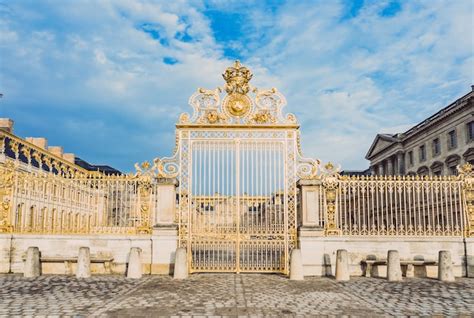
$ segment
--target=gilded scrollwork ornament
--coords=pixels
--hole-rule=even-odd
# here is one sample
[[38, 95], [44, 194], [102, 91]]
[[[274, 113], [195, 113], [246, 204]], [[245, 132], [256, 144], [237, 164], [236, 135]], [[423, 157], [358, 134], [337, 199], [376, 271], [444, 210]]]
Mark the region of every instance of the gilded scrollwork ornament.
[[470, 237], [474, 237], [474, 166], [469, 163], [467, 163], [457, 167], [459, 175], [457, 176], [463, 181], [463, 189], [465, 201], [465, 205], [467, 220], [467, 224], [465, 236]]
[[[219, 124], [232, 125], [259, 126], [263, 125], [267, 126], [284, 125], [297, 126], [296, 117], [292, 114], [283, 115], [282, 110], [286, 103], [285, 97], [274, 88], [264, 90], [260, 90], [254, 87], [249, 83], [253, 76], [250, 70], [237, 60], [233, 65], [227, 68], [223, 74], [225, 82], [224, 86], [212, 90], [200, 88], [190, 97], [189, 102], [193, 110], [192, 114], [183, 113], [179, 118], [178, 125], [184, 126], [191, 125], [215, 125]], [[222, 98], [219, 96], [223, 93], [226, 95]]]
[[337, 190], [339, 186], [338, 176], [339, 177], [340, 167], [336, 166], [329, 161], [322, 169], [322, 182], [324, 190], [325, 203], [326, 207], [325, 230], [325, 234], [329, 236], [340, 235], [343, 233], [337, 224]]
[[0, 233], [8, 233], [12, 232], [13, 228], [11, 221], [11, 195], [13, 190], [14, 180], [14, 175], [15, 167], [13, 162], [7, 161], [4, 165], [0, 166]]

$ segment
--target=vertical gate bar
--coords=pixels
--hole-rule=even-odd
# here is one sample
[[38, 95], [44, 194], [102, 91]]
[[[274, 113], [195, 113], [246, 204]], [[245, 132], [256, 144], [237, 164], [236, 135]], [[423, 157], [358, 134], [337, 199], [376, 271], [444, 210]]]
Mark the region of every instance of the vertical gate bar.
[[[287, 172], [289, 162], [287, 162], [288, 154], [287, 155], [288, 147], [288, 137], [285, 140], [283, 151], [283, 163], [284, 167], [283, 171], [284, 175], [284, 222], [285, 236], [284, 234], [285, 240], [285, 273], [288, 273], [288, 251], [289, 247], [288, 236], [289, 235], [288, 230], [288, 186], [287, 188], [288, 182], [288, 170]], [[286, 136], [288, 136], [289, 135], [287, 133]]]
[[191, 236], [192, 231], [191, 218], [191, 204], [193, 200], [193, 194], [192, 187], [190, 188], [189, 184], [192, 180], [192, 168], [189, 156], [189, 153], [192, 153], [193, 145], [190, 139], [190, 132], [188, 132], [187, 137], [188, 153], [185, 155], [188, 155], [188, 160], [186, 169], [188, 170], [187, 183], [188, 190], [187, 197], [187, 220], [185, 220], [187, 223], [188, 234], [187, 241], [187, 249], [188, 267], [188, 271], [192, 273], [192, 268], [191, 241], [192, 237]]
[[237, 214], [236, 221], [237, 232], [236, 249], [236, 255], [237, 273], [240, 273], [240, 190], [239, 186], [240, 178], [240, 141], [238, 138], [236, 141], [235, 161], [236, 163], [236, 191], [237, 205], [235, 210], [236, 216]]

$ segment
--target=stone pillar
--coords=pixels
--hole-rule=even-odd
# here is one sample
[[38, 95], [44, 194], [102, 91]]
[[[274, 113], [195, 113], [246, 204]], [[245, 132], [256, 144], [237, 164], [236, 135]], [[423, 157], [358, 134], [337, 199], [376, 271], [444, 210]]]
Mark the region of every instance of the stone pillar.
[[187, 253], [185, 248], [178, 248], [176, 251], [176, 255], [174, 271], [174, 279], [184, 279], [188, 278], [188, 270]]
[[446, 282], [452, 282], [455, 280], [453, 272], [453, 265], [450, 252], [446, 250], [441, 250], [443, 251], [439, 251], [438, 266], [438, 280]]
[[290, 267], [290, 280], [304, 280], [303, 269], [301, 250], [297, 249], [294, 249], [291, 254]]
[[385, 170], [385, 161], [382, 161], [379, 165], [379, 176], [383, 176], [384, 175], [386, 171]]
[[298, 183], [300, 199], [301, 204], [299, 207], [299, 219], [301, 223], [301, 227], [305, 229], [316, 230], [323, 230], [323, 227], [321, 225], [322, 212], [323, 206], [321, 206], [321, 200], [323, 193], [322, 183], [321, 180], [300, 180]]
[[407, 264], [406, 275], [407, 278], [413, 278], [414, 276], [414, 265], [412, 264]]
[[37, 247], [28, 247], [26, 255], [26, 259], [24, 267], [24, 277], [31, 278], [37, 277], [41, 275], [41, 270], [40, 255], [39, 248]]
[[392, 282], [401, 281], [402, 279], [402, 274], [401, 270], [400, 259], [398, 251], [394, 250], [390, 250], [389, 252], [388, 250], [387, 265], [387, 280]]
[[159, 178], [157, 187], [158, 205], [152, 220], [154, 225], [152, 235], [153, 246], [151, 272], [153, 274], [171, 274], [175, 258], [176, 257], [175, 252], [178, 246], [178, 226], [175, 222], [176, 206], [176, 192], [177, 180], [173, 178]]
[[80, 247], [78, 256], [77, 265], [76, 277], [79, 278], [90, 278], [91, 276], [90, 263], [90, 251], [89, 247]]
[[176, 192], [177, 180], [174, 178], [158, 178], [157, 192], [158, 208], [156, 209], [155, 214], [153, 219], [154, 225], [160, 226], [171, 225], [175, 225], [176, 205]]
[[405, 173], [405, 154], [403, 152], [399, 152], [397, 153], [398, 171], [398, 175], [404, 175]]
[[337, 281], [349, 281], [350, 279], [349, 267], [348, 258], [348, 254], [346, 250], [337, 250], [336, 263], [336, 273], [335, 277]]
[[387, 170], [386, 175], [392, 175], [394, 174], [393, 167], [393, 161], [392, 163], [393, 158], [391, 157], [390, 156], [387, 160]]

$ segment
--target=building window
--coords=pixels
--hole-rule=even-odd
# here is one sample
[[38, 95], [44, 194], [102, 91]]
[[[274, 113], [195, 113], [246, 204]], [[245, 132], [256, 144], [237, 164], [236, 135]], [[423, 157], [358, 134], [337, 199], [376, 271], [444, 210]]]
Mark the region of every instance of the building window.
[[413, 157], [413, 151], [409, 151], [408, 154], [408, 160], [409, 166], [413, 166], [414, 162]]
[[439, 155], [441, 151], [440, 146], [440, 140], [441, 139], [437, 138], [433, 140], [432, 147], [433, 156], [435, 156]]
[[426, 160], [426, 149], [425, 145], [423, 145], [419, 147], [419, 158], [420, 162], [422, 162]]
[[473, 121], [467, 124], [467, 135], [468, 139], [467, 137], [468, 142], [470, 141], [474, 141], [474, 121]]
[[457, 137], [456, 132], [457, 131], [453, 130], [449, 132], [448, 133], [448, 149], [452, 149], [457, 147]]

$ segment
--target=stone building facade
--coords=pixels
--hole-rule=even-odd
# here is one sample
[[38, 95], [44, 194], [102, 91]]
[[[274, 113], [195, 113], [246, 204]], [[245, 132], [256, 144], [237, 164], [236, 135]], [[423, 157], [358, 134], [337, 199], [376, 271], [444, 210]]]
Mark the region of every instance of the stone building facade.
[[474, 165], [474, 86], [471, 86], [471, 91], [407, 131], [403, 133], [391, 134], [377, 134], [365, 158], [370, 161], [370, 167], [372, 175], [456, 175], [456, 166], [468, 162]]

